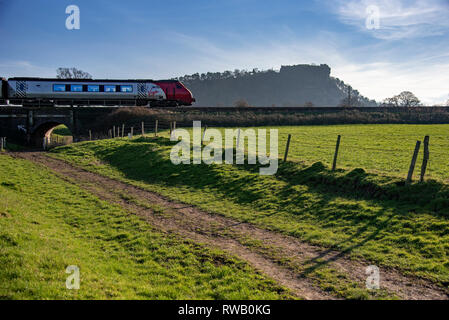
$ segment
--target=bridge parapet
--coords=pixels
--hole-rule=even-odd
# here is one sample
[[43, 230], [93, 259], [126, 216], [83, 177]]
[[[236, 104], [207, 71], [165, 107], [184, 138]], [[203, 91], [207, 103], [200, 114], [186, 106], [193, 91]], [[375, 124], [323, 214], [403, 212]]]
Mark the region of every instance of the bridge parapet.
[[43, 138], [50, 133], [53, 128], [61, 124], [66, 125], [72, 133], [74, 141], [77, 141], [79, 136], [87, 134], [91, 130], [95, 130], [95, 122], [118, 108], [116, 107], [68, 107], [28, 108], [20, 107], [2, 106], [0, 109], [0, 136], [8, 138], [8, 141], [12, 141], [23, 144], [42, 146]]
[[44, 136], [53, 128], [61, 124], [66, 125], [76, 136], [76, 131], [74, 113], [71, 108], [62, 108], [36, 109], [16, 107], [2, 107], [0, 110], [0, 135], [7, 137], [11, 141], [28, 144], [41, 145]]

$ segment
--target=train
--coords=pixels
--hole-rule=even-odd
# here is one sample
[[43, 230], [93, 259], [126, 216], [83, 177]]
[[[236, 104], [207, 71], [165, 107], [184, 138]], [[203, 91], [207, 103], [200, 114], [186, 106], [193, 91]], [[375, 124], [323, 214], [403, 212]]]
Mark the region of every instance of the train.
[[161, 80], [139, 79], [118, 80], [108, 79], [70, 79], [48, 78], [15, 77], [10, 79], [1, 78], [0, 85], [0, 104], [8, 103], [13, 105], [32, 106], [54, 106], [58, 105], [87, 106], [97, 105], [104, 106], [139, 106], [162, 107], [191, 106], [195, 99], [190, 91], [182, 82], [175, 80]]

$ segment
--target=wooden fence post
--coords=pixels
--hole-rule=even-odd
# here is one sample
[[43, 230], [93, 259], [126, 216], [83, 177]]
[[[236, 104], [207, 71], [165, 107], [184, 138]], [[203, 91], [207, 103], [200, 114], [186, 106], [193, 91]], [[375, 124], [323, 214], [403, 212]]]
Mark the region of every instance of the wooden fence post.
[[332, 170], [333, 171], [337, 170], [336, 169], [338, 155], [341, 138], [341, 135], [338, 135], [336, 145], [334, 157], [333, 161]]
[[116, 136], [116, 133], [115, 126], [113, 126], [113, 131], [112, 129], [113, 133], [113, 138], [117, 137]]
[[287, 160], [289, 149], [290, 142], [291, 138], [291, 134], [288, 134], [288, 137], [286, 147], [284, 156], [284, 160], [282, 161], [286, 162]]
[[4, 149], [4, 141], [2, 136], [0, 139], [0, 151], [3, 151]]
[[177, 130], [176, 129], [176, 121], [173, 121], [173, 131]]
[[159, 135], [158, 134], [158, 120], [156, 120], [155, 123], [155, 136]]
[[425, 144], [423, 145], [424, 151], [423, 160], [421, 168], [420, 182], [423, 182], [424, 180], [425, 175], [429, 158], [429, 143], [430, 137], [427, 135], [426, 135], [423, 142]]
[[133, 135], [133, 127], [131, 127], [131, 132], [130, 130], [131, 136], [132, 139]]
[[92, 133], [90, 129], [89, 132], [89, 140], [92, 141]]
[[144, 130], [144, 123], [142, 120], [141, 124], [141, 128], [142, 136], [143, 138], [145, 133]]
[[416, 144], [409, 170], [407, 177], [406, 184], [410, 184], [412, 182], [413, 174], [416, 162], [420, 147], [421, 143], [421, 141], [417, 141]]
[[122, 138], [124, 138], [124, 134], [125, 126], [126, 125], [122, 124]]

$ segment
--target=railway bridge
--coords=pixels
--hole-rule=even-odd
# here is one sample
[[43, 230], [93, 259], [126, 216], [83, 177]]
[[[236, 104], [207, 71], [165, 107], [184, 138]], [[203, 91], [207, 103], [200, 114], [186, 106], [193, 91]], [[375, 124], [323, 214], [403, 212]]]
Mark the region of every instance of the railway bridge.
[[0, 137], [6, 137], [7, 141], [11, 141], [32, 146], [42, 146], [45, 137], [49, 137], [54, 128], [62, 124], [66, 125], [72, 133], [74, 142], [78, 140], [78, 137], [93, 127], [94, 123], [117, 108], [113, 107], [60, 107], [38, 108], [28, 108], [20, 107], [0, 106]]

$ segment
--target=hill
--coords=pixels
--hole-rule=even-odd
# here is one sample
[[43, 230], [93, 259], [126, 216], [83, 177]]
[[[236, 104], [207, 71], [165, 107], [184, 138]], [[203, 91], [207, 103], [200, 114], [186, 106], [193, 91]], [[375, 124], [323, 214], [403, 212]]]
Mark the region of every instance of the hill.
[[[301, 106], [305, 105], [326, 106], [335, 106], [340, 105], [343, 99], [347, 97], [349, 86], [339, 79], [330, 76], [331, 68], [327, 65], [304, 65], [282, 66], [279, 71], [271, 70], [260, 71], [256, 69], [250, 71], [240, 70], [201, 74], [187, 75], [179, 78], [192, 92], [197, 101], [196, 106], [231, 106], [237, 103], [258, 106]], [[376, 106], [376, 102], [360, 95], [357, 90], [352, 90], [353, 106]]]

